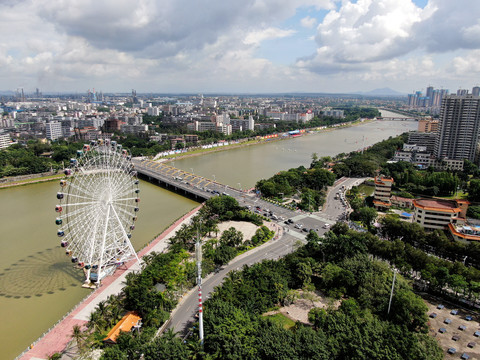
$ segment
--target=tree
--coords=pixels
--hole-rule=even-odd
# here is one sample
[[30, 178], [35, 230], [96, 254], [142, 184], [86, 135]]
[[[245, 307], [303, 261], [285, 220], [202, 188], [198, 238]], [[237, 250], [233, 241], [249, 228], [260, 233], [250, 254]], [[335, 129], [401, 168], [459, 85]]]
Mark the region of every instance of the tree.
[[237, 231], [234, 227], [230, 227], [229, 229], [225, 230], [222, 234], [220, 238], [220, 243], [231, 247], [236, 247], [242, 243], [243, 239], [243, 234], [241, 231]]
[[345, 258], [353, 257], [358, 254], [367, 254], [367, 244], [366, 240], [361, 233], [348, 232], [346, 235], [341, 234], [337, 235], [332, 231], [325, 233], [324, 243], [326, 259], [333, 261], [339, 261]]
[[310, 310], [308, 314], [308, 318], [309, 322], [313, 324], [313, 325], [316, 329], [320, 329], [323, 328], [327, 320], [328, 316], [326, 310], [322, 308], [315, 307]]
[[129, 360], [128, 355], [121, 350], [116, 346], [111, 346], [113, 347], [106, 347], [100, 359], [101, 360]]
[[83, 348], [85, 337], [85, 335], [78, 324], [74, 324], [76, 325], [73, 325], [71, 337], [76, 342], [77, 346], [80, 351], [81, 352]]
[[376, 210], [374, 208], [366, 207], [361, 207], [358, 211], [359, 220], [370, 230], [373, 222], [376, 218], [378, 214]]
[[475, 201], [476, 202], [480, 201], [480, 179], [471, 179], [468, 188], [468, 194], [469, 200]]
[[427, 323], [428, 319], [426, 313], [428, 309], [423, 300], [409, 289], [400, 288], [395, 291], [392, 301], [391, 312], [391, 320], [397, 323], [405, 325], [410, 331], [419, 332], [417, 331], [426, 332], [427, 330]]

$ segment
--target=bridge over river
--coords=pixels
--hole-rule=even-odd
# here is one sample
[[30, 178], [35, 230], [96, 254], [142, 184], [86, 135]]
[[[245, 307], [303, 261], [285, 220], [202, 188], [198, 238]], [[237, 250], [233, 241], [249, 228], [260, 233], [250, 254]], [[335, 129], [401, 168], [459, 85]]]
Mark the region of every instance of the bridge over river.
[[345, 209], [339, 200], [335, 199], [335, 195], [339, 190], [341, 185], [345, 185], [348, 189], [354, 184], [363, 182], [363, 179], [340, 179], [336, 183], [329, 191], [323, 211], [312, 213], [306, 213], [299, 210], [291, 210], [282, 206], [271, 203], [261, 199], [253, 192], [235, 188], [195, 174], [174, 167], [164, 162], [156, 162], [151, 160], [135, 158], [133, 161], [136, 171], [150, 180], [177, 192], [194, 198], [201, 202], [211, 197], [221, 194], [230, 196], [236, 199], [241, 206], [244, 206], [284, 226], [284, 221], [291, 218], [295, 223], [301, 221], [305, 233], [310, 229], [320, 229], [326, 224], [335, 222], [344, 215]]
[[133, 159], [133, 163], [136, 171], [141, 175], [148, 177], [150, 181], [155, 180], [160, 184], [177, 192], [193, 197], [198, 200], [202, 201], [219, 194], [229, 195], [239, 200], [247, 196], [246, 192], [219, 183], [213, 180], [187, 172], [183, 170], [174, 167], [164, 162], [156, 162], [149, 159]]

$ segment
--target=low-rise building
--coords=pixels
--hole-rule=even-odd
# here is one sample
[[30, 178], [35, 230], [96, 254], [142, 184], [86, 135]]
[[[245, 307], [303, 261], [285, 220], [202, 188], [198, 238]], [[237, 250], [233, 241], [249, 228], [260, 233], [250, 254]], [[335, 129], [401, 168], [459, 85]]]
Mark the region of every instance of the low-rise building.
[[397, 196], [391, 196], [390, 200], [391, 204], [402, 208], [412, 208], [413, 210], [413, 203], [414, 199]]
[[467, 212], [469, 202], [465, 200], [456, 200], [438, 199], [432, 198], [434, 199], [415, 199], [413, 203], [415, 210], [413, 222], [417, 223], [423, 227], [430, 230], [439, 229], [447, 229], [450, 224], [464, 224], [466, 221], [466, 210]]
[[450, 223], [448, 225], [448, 229], [451, 235], [454, 240], [466, 243], [471, 242], [480, 242], [480, 225], [470, 225], [466, 223], [464, 224], [456, 224]]

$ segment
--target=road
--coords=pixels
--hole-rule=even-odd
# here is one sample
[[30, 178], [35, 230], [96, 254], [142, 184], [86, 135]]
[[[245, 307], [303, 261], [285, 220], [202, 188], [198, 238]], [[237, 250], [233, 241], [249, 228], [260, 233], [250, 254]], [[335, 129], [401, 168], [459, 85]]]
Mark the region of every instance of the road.
[[[229, 272], [233, 270], [239, 270], [245, 265], [251, 265], [266, 259], [277, 259], [284, 256], [292, 251], [292, 248], [299, 239], [304, 240], [304, 236], [298, 233], [298, 237], [286, 234], [278, 240], [274, 240], [248, 252], [243, 254], [231, 261], [228, 265], [224, 265], [219, 272], [210, 275], [203, 280], [202, 289], [203, 299], [206, 300], [211, 292], [214, 291], [215, 287], [221, 284]], [[198, 309], [198, 305], [197, 286], [195, 289], [189, 292], [181, 301], [174, 313], [172, 313], [170, 321], [166, 328], [172, 328], [176, 331], [182, 333], [186, 332], [190, 323], [194, 320], [194, 316]]]
[[[282, 236], [277, 240], [273, 240], [237, 257], [219, 271], [208, 276], [203, 281], [202, 290], [203, 300], [208, 299], [210, 293], [220, 284], [230, 271], [240, 269], [245, 265], [251, 265], [266, 259], [278, 259], [293, 251], [296, 241], [305, 242], [305, 237], [308, 232], [302, 229], [314, 229], [321, 237], [329, 230], [325, 224], [333, 224], [345, 215], [349, 210], [348, 205], [343, 204], [340, 195], [336, 198], [336, 193], [344, 193], [345, 190], [361, 183], [366, 179], [350, 178], [342, 178], [337, 181], [333, 187], [329, 188], [325, 205], [322, 211], [314, 214], [294, 212], [253, 197], [246, 197], [242, 205], [251, 204], [252, 208], [257, 205], [262, 207], [262, 214], [266, 209], [272, 211], [279, 216], [285, 219], [291, 219], [295, 223], [287, 225], [283, 220], [276, 221], [278, 227], [282, 229]], [[197, 286], [182, 298], [179, 304], [172, 314], [169, 322], [165, 329], [172, 328], [179, 333], [186, 333], [190, 324], [194, 321], [194, 316], [198, 308]], [[302, 228], [297, 227], [301, 224]]]

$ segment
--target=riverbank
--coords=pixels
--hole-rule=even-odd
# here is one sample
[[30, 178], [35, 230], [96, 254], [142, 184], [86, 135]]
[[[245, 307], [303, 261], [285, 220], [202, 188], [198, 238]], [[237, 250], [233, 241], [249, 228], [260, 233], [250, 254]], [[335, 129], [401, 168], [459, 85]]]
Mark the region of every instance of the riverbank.
[[5, 182], [0, 184], [0, 189], [13, 187], [33, 184], [57, 180], [63, 177], [64, 175], [62, 174], [39, 176], [39, 174], [32, 174], [30, 178], [25, 179], [21, 180], [15, 180], [15, 178], [11, 179], [12, 180], [7, 179]]
[[[72, 329], [75, 324], [83, 328], [88, 321], [89, 316], [98, 303], [107, 299], [110, 295], [119, 293], [123, 288], [126, 275], [130, 272], [142, 270], [140, 264], [133, 259], [124, 267], [118, 268], [112, 276], [105, 278], [100, 287], [95, 290], [75, 307], [42, 337], [32, 343], [29, 349], [25, 350], [17, 359], [26, 360], [30, 360], [47, 359], [51, 354], [64, 352], [72, 339]], [[168, 241], [182, 225], [189, 222], [202, 206], [200, 205], [183, 216], [176, 221], [142, 249], [138, 253], [139, 258], [154, 251], [157, 252], [162, 252], [169, 246]]]
[[[178, 160], [218, 152], [246, 147], [255, 145], [264, 144], [268, 142], [274, 142], [291, 139], [288, 137], [278, 136], [276, 137], [265, 138], [246, 141], [213, 148], [201, 149], [195, 149], [189, 152], [170, 155], [158, 159], [155, 161], [165, 161], [165, 162]], [[310, 128], [304, 129], [305, 131], [301, 136], [306, 136], [322, 132], [328, 132], [337, 130], [361, 125], [375, 121], [375, 119], [365, 119], [361, 121], [359, 120], [337, 126], [331, 126], [319, 129], [320, 128]]]

